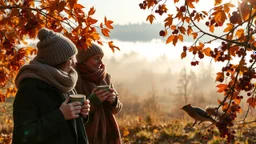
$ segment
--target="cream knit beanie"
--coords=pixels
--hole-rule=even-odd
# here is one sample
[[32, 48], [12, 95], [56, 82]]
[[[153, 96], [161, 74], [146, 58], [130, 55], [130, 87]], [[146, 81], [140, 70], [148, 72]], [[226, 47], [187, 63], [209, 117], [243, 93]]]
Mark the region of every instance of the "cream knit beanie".
[[104, 53], [102, 49], [97, 45], [93, 43], [91, 43], [93, 44], [89, 47], [85, 49], [78, 49], [78, 54], [76, 55], [77, 63], [82, 63], [86, 61], [91, 57], [97, 54], [102, 54], [104, 57]]
[[69, 39], [61, 34], [45, 28], [42, 28], [38, 33], [38, 39], [41, 40], [37, 43], [37, 47], [38, 49], [37, 56], [34, 58], [38, 61], [44, 64], [49, 64], [47, 65], [54, 66], [60, 64], [66, 61], [73, 56], [77, 54], [77, 49], [74, 43]]

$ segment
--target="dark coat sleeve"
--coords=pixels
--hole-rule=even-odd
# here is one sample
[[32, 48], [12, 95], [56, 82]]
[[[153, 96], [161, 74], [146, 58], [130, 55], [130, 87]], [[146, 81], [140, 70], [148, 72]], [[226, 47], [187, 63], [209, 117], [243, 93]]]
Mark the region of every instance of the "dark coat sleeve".
[[13, 138], [13, 144], [33, 144], [42, 142], [48, 139], [53, 135], [59, 130], [61, 126], [66, 125], [66, 122], [63, 115], [59, 109], [57, 107], [56, 109], [51, 111], [44, 114], [40, 114], [41, 110], [40, 111], [38, 105], [45, 105], [46, 108], [51, 105], [49, 103], [45, 103], [39, 100], [40, 97], [45, 97], [47, 94], [43, 91], [33, 88], [27, 86], [19, 89], [16, 95], [16, 97], [13, 105], [14, 111], [13, 110], [14, 123], [15, 123], [14, 127]]

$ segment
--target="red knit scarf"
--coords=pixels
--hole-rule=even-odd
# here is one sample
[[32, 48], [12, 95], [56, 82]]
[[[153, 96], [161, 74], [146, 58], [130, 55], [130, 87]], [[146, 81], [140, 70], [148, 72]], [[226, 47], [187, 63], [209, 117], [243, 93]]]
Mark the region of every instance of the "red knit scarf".
[[90, 72], [88, 68], [84, 66], [84, 64], [77, 63], [77, 66], [76, 64], [78, 71], [79, 69], [80, 75], [84, 78], [82, 79], [86, 79], [87, 80], [95, 83], [98, 84], [104, 79], [105, 79], [106, 75], [105, 69], [105, 65], [102, 64], [101, 68], [99, 69], [95, 72]]

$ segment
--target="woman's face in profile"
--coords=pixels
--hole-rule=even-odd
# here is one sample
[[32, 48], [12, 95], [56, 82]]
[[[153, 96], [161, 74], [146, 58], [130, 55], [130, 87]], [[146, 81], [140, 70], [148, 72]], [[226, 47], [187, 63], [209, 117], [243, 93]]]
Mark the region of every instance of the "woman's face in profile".
[[68, 73], [69, 73], [71, 69], [74, 65], [75, 63], [75, 59], [76, 61], [75, 57], [72, 57], [64, 63], [63, 64], [60, 68], [62, 70]]
[[85, 62], [84, 63], [86, 67], [87, 65], [88, 70], [92, 71], [90, 72], [95, 72], [100, 69], [103, 64], [102, 61], [103, 55], [101, 54], [97, 54], [91, 57]]

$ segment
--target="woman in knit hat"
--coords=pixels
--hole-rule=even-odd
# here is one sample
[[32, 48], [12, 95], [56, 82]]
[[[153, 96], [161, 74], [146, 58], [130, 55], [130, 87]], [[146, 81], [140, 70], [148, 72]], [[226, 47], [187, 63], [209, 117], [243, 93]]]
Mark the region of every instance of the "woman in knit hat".
[[75, 102], [69, 103], [69, 95], [77, 93], [74, 90], [78, 75], [76, 71], [73, 68], [75, 56], [77, 53], [76, 47], [72, 41], [60, 34], [45, 28], [42, 28], [38, 33], [39, 42], [37, 44], [38, 52], [36, 56], [29, 64], [22, 67], [17, 75], [15, 82], [16, 86], [18, 89], [13, 106], [14, 129], [13, 134], [13, 144], [88, 144], [87, 135], [84, 128], [84, 122], [88, 117], [90, 105], [87, 99], [82, 106], [80, 102]]
[[[88, 123], [85, 126], [89, 141], [90, 144], [121, 144], [121, 137], [118, 125], [114, 115], [120, 112], [121, 108], [122, 108], [122, 104], [119, 99], [116, 90], [115, 90], [111, 81], [110, 76], [105, 70], [105, 66], [102, 61], [104, 54], [101, 48], [97, 44], [93, 44], [89, 47], [84, 49], [79, 49], [76, 56], [77, 60], [76, 69], [78, 73], [78, 79], [76, 87], [77, 92], [84, 94], [89, 97], [87, 98], [90, 100], [91, 108], [89, 115], [90, 118]], [[96, 86], [101, 85], [110, 85], [110, 91], [102, 90], [97, 90]]]

